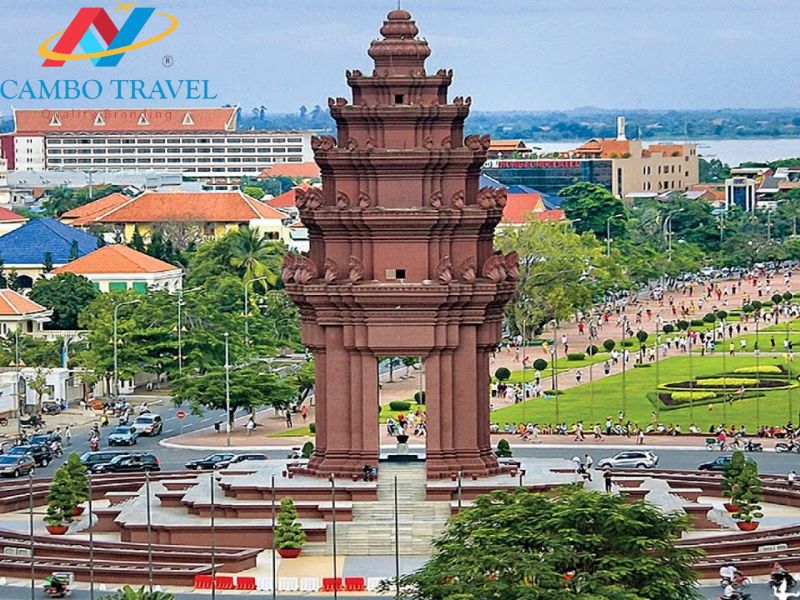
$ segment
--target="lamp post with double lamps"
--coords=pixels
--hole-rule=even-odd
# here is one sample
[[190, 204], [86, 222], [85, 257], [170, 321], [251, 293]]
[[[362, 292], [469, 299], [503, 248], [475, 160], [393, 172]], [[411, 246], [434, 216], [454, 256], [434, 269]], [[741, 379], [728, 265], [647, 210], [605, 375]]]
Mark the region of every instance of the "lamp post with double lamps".
[[201, 287], [197, 287], [187, 290], [182, 289], [178, 291], [177, 314], [177, 332], [178, 354], [178, 359], [179, 375], [182, 375], [183, 360], [182, 345], [182, 317], [183, 297], [184, 294], [192, 293], [201, 290]]
[[119, 397], [119, 386], [118, 363], [118, 311], [121, 306], [137, 304], [141, 302], [138, 298], [130, 301], [126, 301], [119, 303], [114, 306], [113, 317], [113, 340], [114, 362], [113, 393], [113, 399], [116, 401]]
[[245, 282], [244, 289], [244, 307], [245, 329], [245, 344], [249, 344], [249, 317], [250, 311], [248, 295], [249, 286], [253, 283], [259, 281], [267, 280], [269, 277], [263, 276], [250, 279]]

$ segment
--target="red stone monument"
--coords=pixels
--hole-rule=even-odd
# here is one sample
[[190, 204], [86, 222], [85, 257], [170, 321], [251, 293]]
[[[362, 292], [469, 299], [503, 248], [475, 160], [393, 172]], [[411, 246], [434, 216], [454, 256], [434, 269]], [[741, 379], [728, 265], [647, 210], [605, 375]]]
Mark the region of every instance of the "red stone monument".
[[442, 70], [428, 76], [423, 65], [430, 52], [427, 41], [417, 39], [418, 29], [407, 10], [393, 10], [380, 30], [384, 39], [373, 41], [368, 53], [376, 65], [371, 76], [348, 70], [346, 80], [353, 93], [352, 104], [342, 97], [328, 101], [339, 135], [311, 139], [322, 177], [322, 189], [297, 190], [297, 206], [310, 238], [308, 255], [287, 254], [283, 276], [289, 296], [299, 306], [303, 338], [316, 360], [316, 451], [306, 470], [309, 474], [347, 476], [360, 473], [365, 463], [377, 464], [379, 451], [379, 409], [378, 356], [421, 356], [425, 357], [427, 420], [427, 477], [445, 478], [457, 472], [486, 476], [500, 471], [489, 436], [489, 352], [500, 342], [504, 307], [513, 293], [518, 275], [517, 255], [495, 253], [492, 240], [506, 200], [505, 190], [479, 188], [479, 174], [489, 146], [489, 136], [462, 135], [472, 98], [446, 98], [453, 71]]

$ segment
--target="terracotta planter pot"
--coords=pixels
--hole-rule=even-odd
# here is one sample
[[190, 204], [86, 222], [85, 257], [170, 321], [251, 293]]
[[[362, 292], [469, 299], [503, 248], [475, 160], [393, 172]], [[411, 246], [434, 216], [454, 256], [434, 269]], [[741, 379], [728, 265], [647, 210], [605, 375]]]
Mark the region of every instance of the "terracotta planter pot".
[[739, 507], [730, 503], [724, 503], [724, 507], [728, 512], [735, 513], [739, 511]]
[[477, 481], [478, 479], [478, 475], [472, 475], [472, 479], [473, 481]]
[[745, 531], [753, 531], [757, 529], [760, 523], [756, 521], [748, 522], [741, 522], [737, 521], [737, 525], [740, 530]]
[[456, 475], [451, 475], [451, 481], [455, 482], [456, 481], [458, 480], [458, 476]]
[[300, 555], [302, 548], [292, 549], [287, 549], [280, 548], [276, 550], [282, 558], [292, 559], [290, 558], [296, 558]]
[[68, 526], [64, 525], [58, 526], [53, 526], [47, 525], [46, 528], [49, 533], [53, 535], [63, 535], [68, 531]]
[[73, 513], [72, 511], [73, 516], [78, 516], [82, 515], [85, 511], [85, 507], [83, 506], [77, 506], [73, 508]]

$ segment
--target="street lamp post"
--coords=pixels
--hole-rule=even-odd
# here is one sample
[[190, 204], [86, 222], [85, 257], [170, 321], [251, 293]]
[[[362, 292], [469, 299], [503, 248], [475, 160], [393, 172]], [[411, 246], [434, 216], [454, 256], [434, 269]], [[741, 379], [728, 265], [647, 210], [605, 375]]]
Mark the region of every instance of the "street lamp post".
[[182, 347], [182, 316], [183, 294], [186, 294], [201, 290], [201, 287], [197, 287], [187, 290], [178, 290], [177, 317], [177, 328], [178, 350], [178, 357], [179, 375], [182, 375], [183, 360]]
[[249, 308], [248, 293], [249, 285], [254, 282], [261, 281], [268, 279], [269, 278], [265, 276], [250, 279], [245, 282], [244, 289], [244, 306], [245, 328], [245, 344], [249, 343], [249, 316], [250, 312]]
[[664, 231], [667, 238], [668, 246], [668, 260], [671, 261], [672, 257], [672, 238], [673, 234], [672, 229], [672, 218], [674, 215], [684, 211], [684, 208], [680, 208], [669, 215], [665, 218], [664, 223]]
[[120, 307], [139, 303], [140, 299], [134, 299], [136, 300], [127, 301], [116, 304], [113, 313], [113, 339], [114, 361], [113, 394], [114, 400], [118, 400], [119, 394], [118, 359], [118, 311]]
[[606, 220], [607, 222], [607, 236], [606, 240], [607, 246], [607, 256], [610, 257], [611, 253], [611, 233], [610, 229], [611, 221], [616, 218], [624, 216], [620, 213], [608, 217]]
[[230, 367], [231, 369], [229, 351], [229, 332], [224, 332], [225, 344], [225, 363], [224, 367], [225, 373], [226, 412], [226, 446], [230, 447], [231, 441], [231, 428], [232, 422], [230, 411]]

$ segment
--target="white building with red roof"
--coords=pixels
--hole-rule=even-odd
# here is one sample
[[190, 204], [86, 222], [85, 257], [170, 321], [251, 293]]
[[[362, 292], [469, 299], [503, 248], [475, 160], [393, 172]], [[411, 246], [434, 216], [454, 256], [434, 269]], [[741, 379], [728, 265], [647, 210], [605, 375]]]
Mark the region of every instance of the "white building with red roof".
[[43, 324], [49, 321], [53, 312], [13, 290], [5, 288], [0, 290], [0, 336], [7, 337], [17, 331], [29, 334], [41, 331]]
[[45, 276], [51, 278], [60, 274], [69, 273], [82, 276], [90, 280], [98, 291], [105, 292], [131, 290], [144, 295], [149, 289], [173, 291], [181, 289], [183, 272], [181, 268], [143, 253], [121, 244], [115, 244], [102, 247], [84, 256], [54, 270]]
[[219, 108], [197, 108], [119, 109], [18, 109], [14, 111], [15, 131], [0, 136], [0, 155], [8, 161], [10, 170], [30, 170], [61, 169], [65, 170], [174, 169], [205, 182], [210, 182], [222, 189], [244, 176], [255, 177], [265, 169], [281, 163], [305, 163], [314, 159], [310, 144], [311, 131], [236, 131], [237, 107]]

